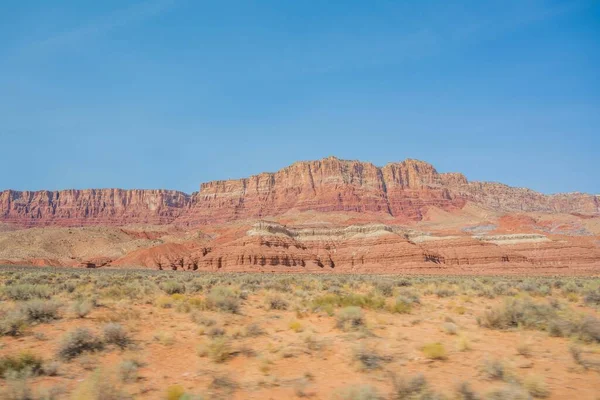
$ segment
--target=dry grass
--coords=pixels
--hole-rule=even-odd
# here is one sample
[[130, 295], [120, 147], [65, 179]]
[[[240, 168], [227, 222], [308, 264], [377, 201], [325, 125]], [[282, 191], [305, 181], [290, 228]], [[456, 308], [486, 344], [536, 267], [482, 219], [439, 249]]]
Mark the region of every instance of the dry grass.
[[0, 398], [20, 398], [151, 399], [247, 398], [432, 399], [583, 398], [600, 384], [596, 369], [600, 370], [598, 302], [599, 278], [415, 277], [348, 275], [207, 274], [163, 271], [58, 270], [7, 268], [0, 271], [0, 334], [4, 345], [0, 349]]

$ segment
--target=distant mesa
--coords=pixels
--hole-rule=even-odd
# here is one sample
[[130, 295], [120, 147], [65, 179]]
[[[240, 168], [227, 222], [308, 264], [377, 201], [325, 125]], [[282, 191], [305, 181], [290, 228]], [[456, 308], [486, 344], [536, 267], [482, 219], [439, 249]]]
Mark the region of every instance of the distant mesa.
[[380, 214], [402, 221], [421, 221], [429, 206], [452, 212], [470, 202], [496, 211], [512, 212], [576, 213], [587, 216], [600, 214], [600, 196], [578, 193], [546, 195], [527, 189], [510, 187], [500, 183], [470, 182], [461, 173], [438, 173], [432, 165], [422, 161], [411, 159], [379, 167], [367, 162], [341, 160], [335, 157], [329, 157], [321, 160], [297, 162], [274, 173], [264, 173], [241, 179], [213, 181], [201, 184], [200, 191], [190, 195], [179, 191], [159, 189], [151, 190], [98, 189], [49, 191], [22, 191], [6, 190], [0, 193], [0, 221], [25, 227], [46, 226], [79, 226], [144, 224], [192, 226], [282, 215], [291, 211], [350, 212]]

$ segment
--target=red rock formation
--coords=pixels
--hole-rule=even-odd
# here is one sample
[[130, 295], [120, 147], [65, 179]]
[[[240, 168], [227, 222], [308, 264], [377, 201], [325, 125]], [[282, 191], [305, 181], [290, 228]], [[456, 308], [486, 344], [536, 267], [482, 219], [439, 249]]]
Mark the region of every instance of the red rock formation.
[[165, 224], [171, 223], [189, 207], [191, 197], [182, 192], [167, 190], [133, 190], [111, 189], [89, 189], [87, 190], [77, 190], [22, 192], [9, 190], [0, 192], [0, 221], [17, 224], [25, 227], [54, 225], [63, 226], [120, 225], [132, 223]]
[[380, 168], [370, 163], [340, 160], [330, 157], [322, 160], [296, 163], [275, 173], [265, 173], [238, 180], [215, 181], [202, 184], [199, 192], [190, 196], [181, 192], [165, 190], [127, 190], [115, 189], [20, 192], [9, 190], [0, 193], [0, 221], [28, 227], [53, 225], [70, 226], [101, 225], [123, 225], [132, 223], [163, 224], [175, 223], [184, 226], [192, 226], [279, 215], [293, 211], [346, 212], [350, 211], [374, 215], [373, 220], [381, 220], [382, 216], [395, 218], [399, 221], [420, 221], [428, 207], [434, 206], [447, 212], [461, 208], [469, 201], [497, 211], [532, 211], [592, 214], [600, 215], [600, 197], [578, 193], [547, 196], [527, 189], [515, 188], [496, 183], [470, 182], [460, 173], [439, 174], [431, 165], [421, 161], [409, 159], [399, 163], [392, 163]]

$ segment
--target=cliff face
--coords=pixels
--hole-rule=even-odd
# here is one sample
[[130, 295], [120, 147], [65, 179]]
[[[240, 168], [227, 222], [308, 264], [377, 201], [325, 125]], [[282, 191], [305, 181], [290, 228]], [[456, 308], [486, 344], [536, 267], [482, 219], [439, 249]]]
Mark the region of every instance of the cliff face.
[[38, 191], [28, 191], [22, 192], [9, 190], [0, 192], [0, 221], [19, 224], [26, 227], [55, 225], [60, 226], [120, 225], [132, 223], [165, 224], [171, 223], [190, 206], [190, 196], [182, 192], [166, 190], [133, 190], [111, 189], [89, 189], [87, 190]]
[[428, 163], [409, 159], [399, 163], [392, 163], [380, 168], [370, 163], [341, 160], [331, 157], [322, 160], [296, 163], [275, 173], [265, 173], [238, 180], [215, 181], [202, 184], [199, 192], [190, 196], [182, 192], [165, 190], [136, 190], [104, 189], [22, 192], [8, 190], [0, 193], [0, 221], [29, 227], [53, 225], [72, 226], [99, 225], [123, 225], [132, 223], [197, 225], [280, 215], [290, 211], [347, 211], [378, 214], [402, 220], [420, 220], [427, 207], [434, 206], [449, 211], [460, 208], [468, 201], [499, 211], [550, 212], [600, 214], [600, 197], [578, 193], [547, 196], [527, 189], [515, 188], [496, 183], [482, 182], [469, 182], [462, 174], [452, 173], [440, 174]]

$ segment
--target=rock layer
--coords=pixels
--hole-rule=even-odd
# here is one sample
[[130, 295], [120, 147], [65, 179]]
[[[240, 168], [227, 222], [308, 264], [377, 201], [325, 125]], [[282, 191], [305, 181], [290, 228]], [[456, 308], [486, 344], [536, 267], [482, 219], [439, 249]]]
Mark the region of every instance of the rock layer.
[[62, 226], [118, 225], [135, 224], [175, 224], [185, 226], [194, 226], [281, 215], [293, 211], [356, 212], [394, 218], [399, 222], [420, 221], [429, 207], [450, 211], [462, 208], [468, 201], [496, 211], [545, 212], [577, 213], [588, 215], [600, 215], [600, 197], [581, 193], [545, 195], [527, 189], [515, 188], [496, 183], [482, 182], [470, 182], [460, 173], [438, 173], [432, 165], [421, 161], [409, 159], [399, 163], [392, 163], [380, 168], [370, 163], [342, 160], [330, 157], [322, 160], [296, 163], [275, 173], [264, 173], [243, 179], [208, 182], [201, 185], [200, 191], [191, 195], [172, 190], [138, 190], [102, 189], [24, 192], [9, 190], [0, 192], [0, 222], [14, 224], [26, 227], [55, 225]]

